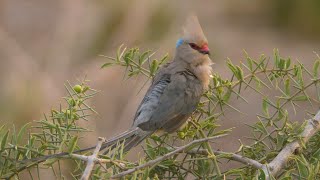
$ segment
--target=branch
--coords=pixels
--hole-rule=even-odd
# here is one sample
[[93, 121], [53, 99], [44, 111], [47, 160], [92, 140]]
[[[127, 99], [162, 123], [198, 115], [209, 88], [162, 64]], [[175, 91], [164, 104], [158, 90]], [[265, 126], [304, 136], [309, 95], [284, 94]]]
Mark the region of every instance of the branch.
[[106, 140], [103, 138], [99, 137], [98, 140], [98, 142], [94, 151], [92, 155], [90, 156], [85, 157], [87, 158], [87, 165], [83, 174], [81, 178], [81, 180], [88, 180], [91, 174], [92, 170], [94, 167], [95, 162], [99, 152], [102, 145], [102, 143]]
[[303, 138], [292, 142], [287, 144], [279, 153], [270, 163], [263, 166], [263, 170], [268, 177], [277, 175], [281, 169], [285, 166], [288, 161], [290, 157], [297, 149], [301, 147], [300, 142], [304, 143], [308, 142], [310, 138], [320, 130], [320, 109], [315, 116], [311, 119], [308, 120], [308, 122], [303, 131], [300, 135]]
[[[236, 161], [246, 165], [250, 165], [258, 169], [259, 169], [263, 168], [263, 164], [255, 160], [239, 155], [234, 153], [226, 152], [215, 150], [212, 151], [217, 155], [224, 155], [228, 156], [225, 158], [228, 159]], [[205, 149], [190, 149], [192, 150], [188, 150], [187, 153], [192, 154], [196, 154], [209, 155], [208, 151]]]
[[148, 162], [144, 164], [140, 165], [128, 170], [122, 172], [111, 177], [112, 178], [120, 178], [124, 176], [129, 174], [134, 173], [134, 172], [147, 167], [152, 166], [162, 161], [167, 159], [172, 156], [178, 153], [182, 152], [186, 149], [196, 144], [206, 142], [210, 140], [226, 136], [227, 135], [221, 135], [219, 136], [211, 137], [195, 140], [183, 146], [177, 148], [177, 149], [162, 156]]

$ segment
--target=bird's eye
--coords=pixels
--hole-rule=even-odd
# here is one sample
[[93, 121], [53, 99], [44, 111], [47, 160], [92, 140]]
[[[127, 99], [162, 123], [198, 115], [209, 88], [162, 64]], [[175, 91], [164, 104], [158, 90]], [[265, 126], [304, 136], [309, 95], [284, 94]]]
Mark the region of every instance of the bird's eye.
[[200, 48], [195, 44], [193, 43], [189, 43], [189, 46], [192, 48], [196, 50]]

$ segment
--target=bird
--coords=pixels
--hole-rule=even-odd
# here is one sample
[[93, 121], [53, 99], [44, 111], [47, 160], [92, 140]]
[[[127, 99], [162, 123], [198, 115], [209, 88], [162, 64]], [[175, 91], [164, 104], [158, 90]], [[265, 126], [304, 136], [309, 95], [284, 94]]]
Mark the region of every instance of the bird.
[[115, 142], [123, 142], [124, 146], [123, 151], [126, 152], [140, 143], [155, 132], [159, 130], [169, 133], [177, 131], [187, 120], [192, 114], [200, 101], [202, 95], [208, 88], [212, 71], [212, 61], [209, 56], [210, 52], [207, 40], [200, 25], [198, 18], [195, 16], [189, 16], [183, 29], [183, 36], [177, 42], [175, 55], [172, 61], [160, 68], [154, 77], [151, 84], [138, 108], [134, 117], [132, 126], [126, 131], [106, 141], [101, 147], [104, 148]]
[[[185, 24], [182, 37], [177, 40], [176, 47], [176, 51], [173, 60], [160, 68], [154, 77], [151, 84], [138, 108], [134, 117], [132, 125], [128, 130], [105, 141], [101, 146], [100, 151], [107, 148], [114, 149], [118, 143], [123, 143], [123, 152], [127, 152], [132, 148], [136, 146], [156, 131], [161, 130], [170, 133], [177, 131], [187, 120], [192, 114], [200, 101], [201, 96], [208, 88], [212, 71], [212, 61], [209, 56], [210, 52], [207, 40], [203, 32], [197, 17], [195, 16], [189, 16]], [[56, 158], [68, 155], [67, 151], [56, 154], [43, 156], [33, 159], [28, 159], [21, 162], [23, 164], [30, 162], [42, 162], [51, 158]], [[79, 153], [97, 148], [94, 146], [74, 151], [73, 153]]]

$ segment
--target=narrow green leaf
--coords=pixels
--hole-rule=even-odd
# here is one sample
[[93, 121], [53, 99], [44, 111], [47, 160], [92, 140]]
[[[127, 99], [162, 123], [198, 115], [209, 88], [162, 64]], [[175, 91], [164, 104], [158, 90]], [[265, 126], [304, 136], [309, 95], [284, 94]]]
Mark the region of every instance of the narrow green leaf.
[[2, 150], [3, 152], [7, 143], [9, 133], [9, 129], [3, 137], [2, 137], [1, 142], [0, 153]]
[[258, 180], [266, 180], [266, 176], [263, 170], [261, 169], [259, 169], [259, 171]]
[[294, 141], [295, 140], [297, 139], [293, 137], [289, 137], [287, 140], [288, 143], [289, 141], [289, 143]]
[[248, 66], [251, 72], [253, 70], [253, 66], [252, 59], [251, 58], [247, 56], [246, 59]]
[[313, 66], [313, 76], [314, 78], [318, 78], [318, 69], [320, 64], [320, 60], [319, 60], [315, 61], [315, 62]]
[[139, 60], [139, 65], [144, 65], [142, 64], [146, 61], [147, 57], [148, 55], [149, 57], [149, 53], [152, 51], [146, 51], [140, 55]]
[[286, 177], [284, 177], [279, 180], [292, 180], [292, 177], [288, 176]]
[[286, 62], [286, 69], [288, 69], [290, 67], [291, 63], [291, 58], [288, 58]]
[[128, 73], [128, 76], [131, 77], [140, 73], [140, 70], [138, 69], [136, 70], [135, 70], [131, 72]]
[[262, 104], [262, 106], [263, 110], [262, 108], [264, 115], [267, 115], [265, 116], [269, 117], [269, 113], [268, 108], [269, 104], [268, 103], [268, 99], [266, 98], [264, 98]]
[[308, 97], [304, 95], [299, 95], [301, 96], [297, 96], [292, 99], [295, 101], [307, 101], [308, 99]]
[[158, 68], [158, 61], [157, 60], [153, 60], [151, 64], [150, 71], [150, 75], [153, 76], [154, 76]]
[[304, 84], [302, 74], [302, 70], [301, 66], [298, 66], [297, 70], [297, 74], [298, 82], [301, 87], [303, 87]]
[[280, 59], [279, 54], [279, 53], [278, 49], [274, 49], [274, 62], [276, 67], [279, 68]]
[[320, 160], [320, 149], [317, 150], [317, 151], [313, 153], [312, 157], [312, 161], [310, 162], [314, 163]]
[[105, 63], [100, 67], [103, 68], [108, 67], [113, 65], [115, 63], [109, 62]]
[[123, 59], [126, 64], [126, 66], [129, 66], [130, 63], [133, 59], [135, 49], [131, 48], [129, 51], [124, 54]]
[[243, 70], [238, 66], [236, 66], [237, 70], [238, 78], [239, 80], [243, 80]]
[[31, 123], [26, 123], [20, 130], [17, 137], [17, 143], [19, 143], [22, 138], [25, 134], [25, 132], [27, 128], [30, 124]]
[[[117, 51], [116, 56], [116, 61], [119, 62], [120, 62], [121, 57], [126, 50], [126, 48], [125, 48], [122, 50], [122, 48], [123, 44], [121, 45], [120, 45]], [[122, 51], [121, 53], [121, 49]]]
[[236, 76], [237, 72], [237, 70], [235, 66], [234, 66], [230, 60], [228, 60], [227, 63], [227, 65], [234, 75]]
[[286, 68], [285, 67], [286, 64], [284, 59], [280, 58], [279, 62], [278, 63], [278, 68], [282, 70]]
[[49, 127], [50, 128], [56, 128], [56, 125], [47, 121], [42, 120], [40, 123]]
[[167, 54], [158, 62], [160, 62], [159, 65], [160, 65], [166, 62], [169, 55]]
[[232, 90], [233, 89], [228, 89], [227, 91], [223, 96], [223, 101], [228, 102], [231, 96]]
[[77, 145], [78, 138], [79, 137], [75, 136], [71, 138], [69, 142], [68, 149], [68, 153], [72, 154], [71, 153], [73, 152]]
[[308, 173], [309, 174], [307, 166], [308, 166], [306, 163], [301, 160], [297, 158], [296, 160], [297, 168], [298, 166], [299, 176], [303, 178], [304, 178], [308, 177]]
[[5, 125], [1, 125], [3, 126], [0, 126], [0, 132], [1, 134], [2, 130], [4, 130]]
[[290, 96], [290, 79], [289, 78], [284, 81], [285, 85], [285, 94], [288, 96]]

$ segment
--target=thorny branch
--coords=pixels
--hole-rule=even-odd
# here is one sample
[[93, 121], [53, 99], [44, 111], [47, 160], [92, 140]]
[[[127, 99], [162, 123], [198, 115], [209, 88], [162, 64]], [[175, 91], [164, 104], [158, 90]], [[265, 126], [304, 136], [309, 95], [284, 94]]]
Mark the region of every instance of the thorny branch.
[[98, 138], [98, 142], [96, 147], [92, 155], [91, 156], [87, 156], [87, 165], [83, 174], [81, 178], [81, 180], [88, 180], [90, 176], [95, 163], [95, 160], [97, 157], [103, 142], [105, 141], [105, 139], [100, 137]]
[[267, 177], [267, 179], [270, 179], [270, 177], [277, 175], [280, 171], [286, 164], [288, 161], [290, 157], [297, 149], [301, 147], [301, 143], [305, 143], [308, 142], [311, 137], [317, 133], [320, 129], [320, 109], [315, 116], [311, 119], [309, 119], [303, 131], [300, 135], [303, 138], [292, 142], [287, 144], [279, 153], [270, 163], [264, 165], [262, 168]]
[[172, 156], [178, 153], [182, 152], [186, 149], [196, 144], [203, 143], [201, 142], [206, 142], [210, 140], [226, 136], [227, 135], [221, 135], [219, 136], [209, 137], [201, 139], [198, 139], [191, 142], [185, 145], [178, 148], [173, 151], [166, 154], [153, 160], [147, 162], [147, 163], [140, 165], [128, 170], [122, 172], [111, 177], [114, 178], [120, 178], [124, 176], [132, 173], [139, 170], [156, 164], [162, 161], [167, 159]]
[[[234, 153], [226, 152], [218, 150], [213, 150], [213, 152], [217, 155], [226, 155], [226, 157], [225, 158], [239, 162], [246, 165], [250, 165], [258, 169], [262, 168], [263, 166], [264, 165], [255, 160], [239, 155]], [[208, 151], [205, 149], [193, 149], [189, 150], [185, 153], [192, 154], [196, 154], [209, 155]]]

